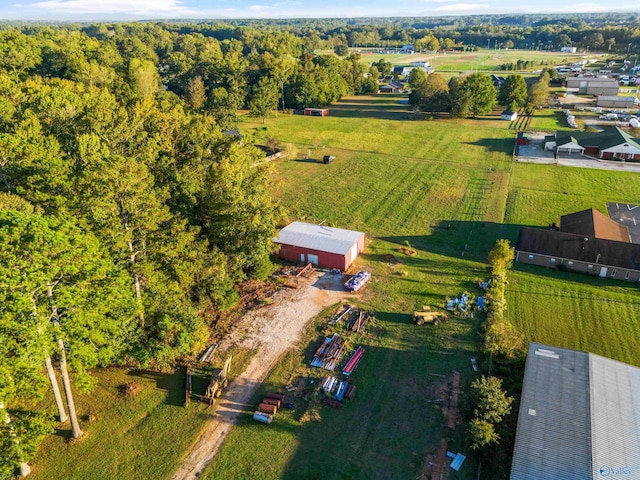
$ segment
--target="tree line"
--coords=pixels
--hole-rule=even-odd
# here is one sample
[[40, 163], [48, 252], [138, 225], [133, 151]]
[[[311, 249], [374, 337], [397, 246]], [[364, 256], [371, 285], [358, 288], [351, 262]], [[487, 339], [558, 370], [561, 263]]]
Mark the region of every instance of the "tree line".
[[547, 104], [550, 79], [555, 70], [544, 70], [534, 82], [528, 85], [522, 75], [514, 74], [507, 76], [501, 86], [497, 88], [491, 75], [480, 73], [474, 73], [450, 78], [448, 82], [441, 74], [435, 73], [428, 74], [423, 70], [415, 67], [410, 73], [408, 79], [411, 90], [409, 97], [409, 104], [416, 110], [427, 112], [448, 112], [459, 117], [484, 115], [490, 113], [497, 103], [513, 111], [517, 111], [524, 107], [538, 107]]

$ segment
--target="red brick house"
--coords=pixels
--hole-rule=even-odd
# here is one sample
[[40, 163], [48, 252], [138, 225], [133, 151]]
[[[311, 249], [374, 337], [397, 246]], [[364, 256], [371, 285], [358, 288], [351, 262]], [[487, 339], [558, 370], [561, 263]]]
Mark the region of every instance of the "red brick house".
[[603, 159], [617, 159], [640, 160], [640, 140], [633, 137], [623, 130], [617, 127], [611, 127], [599, 132], [559, 131], [555, 132], [555, 137], [545, 138], [545, 149], [554, 150], [556, 154], [580, 152], [582, 154]]
[[283, 259], [295, 262], [308, 263], [327, 268], [336, 268], [342, 271], [346, 271], [357, 257], [365, 248], [365, 234], [360, 232], [301, 222], [293, 222], [281, 230], [277, 238], [273, 241], [281, 246], [276, 256]]

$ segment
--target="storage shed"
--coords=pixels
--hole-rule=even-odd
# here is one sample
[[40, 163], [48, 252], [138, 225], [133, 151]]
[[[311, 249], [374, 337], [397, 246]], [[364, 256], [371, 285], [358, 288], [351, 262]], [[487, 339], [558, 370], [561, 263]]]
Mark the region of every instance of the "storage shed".
[[305, 108], [304, 111], [304, 115], [309, 116], [322, 116], [320, 117], [328, 116], [329, 112], [328, 109], [318, 108]]
[[346, 271], [360, 253], [365, 249], [365, 234], [360, 232], [301, 222], [293, 222], [281, 230], [278, 237], [274, 238], [274, 242], [281, 245], [277, 257], [287, 260], [304, 263], [308, 263], [327, 268], [336, 268], [342, 271]]
[[509, 110], [504, 110], [501, 114], [501, 120], [504, 120], [513, 121], [517, 119], [517, 113], [513, 111]]

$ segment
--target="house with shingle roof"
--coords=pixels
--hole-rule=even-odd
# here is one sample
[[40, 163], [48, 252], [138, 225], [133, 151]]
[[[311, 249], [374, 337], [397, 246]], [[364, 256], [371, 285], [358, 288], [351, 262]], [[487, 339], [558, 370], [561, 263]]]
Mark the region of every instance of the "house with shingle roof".
[[600, 132], [557, 131], [554, 136], [549, 136], [545, 137], [545, 149], [555, 151], [556, 155], [564, 153], [575, 153], [579, 152], [584, 155], [595, 157], [602, 159], [617, 159], [640, 160], [640, 139], [634, 138], [625, 131], [617, 127], [610, 127]]
[[526, 227], [521, 228], [515, 247], [516, 253], [516, 261], [553, 268], [558, 268], [610, 278], [622, 279], [630, 281], [640, 281], [640, 244], [631, 243], [628, 228], [594, 209], [588, 209], [562, 216], [559, 227], [553, 225], [546, 229]]

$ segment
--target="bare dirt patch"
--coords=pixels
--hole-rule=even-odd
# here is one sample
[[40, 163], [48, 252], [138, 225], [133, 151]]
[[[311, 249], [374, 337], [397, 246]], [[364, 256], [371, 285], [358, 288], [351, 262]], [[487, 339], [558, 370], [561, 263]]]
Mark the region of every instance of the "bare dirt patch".
[[[434, 403], [436, 403], [441, 407], [446, 419], [446, 426], [449, 431], [453, 430], [459, 421], [459, 404], [460, 382], [460, 373], [456, 371], [452, 371], [447, 377], [442, 377], [433, 382], [428, 391], [434, 398]], [[447, 453], [448, 443], [446, 438], [442, 438], [438, 450], [430, 452], [426, 455], [422, 473], [418, 479], [447, 480], [449, 473], [449, 462], [447, 458]]]
[[273, 294], [271, 305], [250, 311], [238, 321], [232, 332], [223, 339], [219, 347], [222, 353], [234, 345], [256, 351], [247, 369], [236, 378], [222, 395], [215, 414], [212, 419], [204, 428], [190, 450], [184, 458], [181, 466], [172, 478], [176, 480], [195, 479], [218, 452], [226, 436], [242, 414], [252, 412], [250, 402], [255, 393], [274, 365], [282, 355], [296, 344], [306, 326], [321, 310], [350, 296], [343, 288], [344, 276], [317, 272], [296, 289], [283, 289]]

